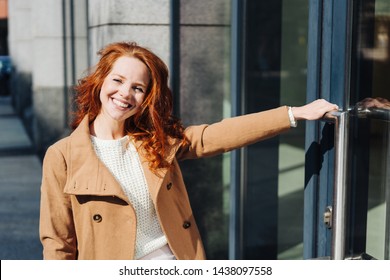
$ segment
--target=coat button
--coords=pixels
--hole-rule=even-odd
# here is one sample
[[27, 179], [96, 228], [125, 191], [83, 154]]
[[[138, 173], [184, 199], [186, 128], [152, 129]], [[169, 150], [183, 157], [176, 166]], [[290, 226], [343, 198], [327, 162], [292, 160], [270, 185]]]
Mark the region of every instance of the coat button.
[[93, 216], [93, 221], [99, 223], [102, 221], [102, 216], [100, 214], [96, 214], [94, 215]]
[[168, 183], [166, 187], [167, 187], [167, 190], [170, 190], [171, 189], [173, 184], [172, 183], [171, 181], [170, 183]]
[[188, 221], [185, 221], [183, 224], [183, 228], [186, 229], [188, 229], [191, 225], [192, 224]]

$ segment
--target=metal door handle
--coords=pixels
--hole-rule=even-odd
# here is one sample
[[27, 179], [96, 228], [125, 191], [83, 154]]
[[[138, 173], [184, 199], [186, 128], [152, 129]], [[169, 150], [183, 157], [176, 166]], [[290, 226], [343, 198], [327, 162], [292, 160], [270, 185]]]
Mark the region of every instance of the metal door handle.
[[352, 111], [351, 109], [351, 114], [358, 117], [359, 118], [364, 118], [375, 119], [385, 121], [390, 121], [390, 109], [384, 108], [365, 108], [355, 107]]
[[348, 174], [347, 169], [349, 134], [349, 121], [351, 116], [361, 119], [365, 118], [386, 121], [390, 121], [390, 108], [388, 107], [379, 108], [375, 107], [360, 106], [359, 103], [346, 111], [336, 111], [328, 112], [323, 118], [324, 121], [333, 123], [335, 131], [334, 136], [334, 147], [335, 151], [334, 168], [334, 182], [332, 211], [330, 212], [331, 219], [326, 226], [331, 226], [332, 230], [332, 235], [331, 254], [330, 259], [335, 260], [342, 260], [346, 258], [345, 254], [346, 242], [347, 216], [347, 186]]
[[347, 203], [347, 171], [348, 147], [349, 115], [349, 111], [333, 111], [327, 113], [324, 117], [325, 121], [333, 123], [335, 131], [334, 136], [335, 160], [334, 188], [333, 193], [332, 220], [332, 237], [331, 254], [330, 258], [333, 260], [341, 260], [345, 258], [345, 250]]

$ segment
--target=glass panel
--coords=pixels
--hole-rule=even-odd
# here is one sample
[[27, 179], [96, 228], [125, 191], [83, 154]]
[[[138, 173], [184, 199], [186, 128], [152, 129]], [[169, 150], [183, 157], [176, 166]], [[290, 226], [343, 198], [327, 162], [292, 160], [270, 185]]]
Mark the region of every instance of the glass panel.
[[[390, 174], [389, 149], [389, 123], [382, 121], [372, 121], [371, 128], [372, 137], [370, 137], [371, 143], [369, 179], [369, 208], [367, 222], [367, 237], [366, 252], [380, 259], [389, 259], [389, 213], [390, 203], [389, 199], [390, 185], [389, 178]], [[390, 100], [390, 94], [389, 90], [390, 84], [388, 77], [390, 69], [390, 2], [387, 0], [377, 0], [375, 3], [375, 20], [373, 58], [373, 97], [381, 97]], [[389, 104], [385, 104], [381, 103], [376, 106], [390, 108]]]
[[[251, 146], [246, 149], [246, 187], [244, 209], [244, 259], [303, 259], [302, 245], [303, 235], [303, 197], [304, 175], [304, 123], [300, 123], [298, 128], [292, 130], [286, 134]], [[250, 0], [246, 2], [246, 15], [245, 22], [246, 26], [245, 65], [245, 100], [247, 113], [255, 112], [285, 105], [302, 105], [306, 98], [306, 72], [308, 5], [308, 0], [296, 0], [292, 1], [272, 0], [265, 1]]]
[[[305, 122], [301, 122], [298, 127], [280, 136], [279, 153], [278, 200], [278, 259], [303, 259], [303, 210], [305, 151]], [[281, 65], [281, 87], [280, 94], [281, 98], [280, 103], [294, 106], [301, 105], [306, 102], [306, 90], [307, 46], [308, 0], [300, 0], [298, 1], [283, 1]]]
[[[355, 114], [351, 121], [350, 178], [351, 199], [350, 203], [349, 242], [347, 253], [351, 256], [357, 256], [367, 254], [378, 259], [389, 259], [389, 194], [390, 190], [389, 173], [389, 122], [385, 120], [379, 120], [375, 114], [361, 115], [358, 119]], [[389, 90], [390, 84], [389, 74], [390, 68], [390, 2], [386, 0], [362, 0], [354, 2], [354, 25], [353, 40], [352, 61], [351, 92], [350, 103], [356, 110], [351, 113], [369, 111], [376, 112], [386, 112], [389, 107], [390, 94]], [[357, 107], [353, 105], [358, 101]]]
[[[207, 1], [180, 1], [180, 115], [185, 125], [217, 122], [223, 118], [230, 117], [230, 5], [230, 1], [213, 1], [213, 6]], [[230, 176], [230, 155], [228, 153], [220, 156], [192, 161], [186, 161], [180, 162], [194, 213], [205, 247], [207, 259], [228, 259], [229, 192]]]
[[373, 120], [371, 121], [370, 142], [369, 179], [368, 192], [368, 203], [367, 226], [366, 235], [367, 233], [366, 252], [367, 253], [379, 259], [385, 259], [385, 249], [387, 246], [385, 245], [386, 235], [386, 207], [390, 207], [386, 203], [386, 193], [387, 187], [390, 187], [388, 180], [389, 162], [388, 164], [389, 152], [388, 145], [389, 141], [388, 136], [389, 127], [388, 123], [381, 121]]
[[[390, 198], [389, 200], [390, 188], [390, 161], [389, 137], [390, 125], [389, 121], [353, 116], [352, 121], [351, 148], [349, 152], [351, 156], [350, 179], [350, 188], [351, 192], [350, 211], [351, 215], [349, 235], [350, 247], [346, 257], [355, 257], [367, 254], [377, 259], [389, 259], [389, 220]], [[365, 132], [364, 137], [359, 133], [363, 128]]]
[[[277, 107], [280, 103], [281, 33], [282, 0], [270, 0], [264, 1], [248, 0], [246, 8], [246, 41], [245, 52], [246, 56], [245, 67], [245, 94], [246, 112], [250, 113]], [[277, 235], [278, 199], [277, 195], [278, 155], [279, 138], [273, 138], [248, 147], [246, 151], [246, 190], [244, 206], [243, 237], [243, 259], [277, 259]]]

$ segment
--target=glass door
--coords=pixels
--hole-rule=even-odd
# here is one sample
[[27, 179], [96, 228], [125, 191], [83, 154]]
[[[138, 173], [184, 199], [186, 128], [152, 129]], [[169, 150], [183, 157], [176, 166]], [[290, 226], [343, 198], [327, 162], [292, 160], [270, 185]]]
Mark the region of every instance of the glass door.
[[[327, 200], [319, 199], [316, 204], [319, 213], [317, 221], [317, 238], [317, 252], [311, 255], [317, 258], [344, 259], [390, 259], [390, 140], [389, 136], [390, 126], [390, 43], [390, 2], [386, 0], [359, 0], [355, 1], [345, 1], [345, 33], [338, 38], [332, 34], [329, 45], [333, 46], [344, 39], [346, 48], [336, 51], [344, 54], [343, 80], [331, 79], [338, 70], [332, 64], [330, 74], [324, 81], [330, 83], [330, 98], [336, 100], [341, 100], [342, 111], [329, 113], [325, 118], [326, 124], [321, 127], [322, 136], [327, 136], [334, 139], [326, 151], [322, 165], [327, 172], [321, 171], [328, 180], [320, 179], [319, 189], [326, 189]], [[331, 60], [340, 55], [332, 53]], [[333, 25], [337, 26], [336, 20]]]
[[389, 182], [390, 158], [389, 140], [390, 102], [382, 98], [367, 98], [346, 111], [328, 113], [324, 119], [334, 125], [334, 142], [335, 154], [334, 161], [333, 200], [324, 213], [324, 222], [331, 231], [331, 242], [330, 259], [389, 259], [389, 228], [390, 186]]
[[[301, 122], [298, 127], [288, 133], [249, 146], [239, 152], [233, 151], [233, 164], [235, 172], [232, 172], [232, 182], [240, 188], [236, 192], [236, 205], [237, 219], [231, 223], [235, 246], [231, 255], [231, 259], [303, 259], [303, 203], [304, 191], [305, 123]], [[237, 44], [238, 53], [236, 65], [232, 63], [232, 69], [237, 69], [235, 86], [237, 99], [233, 103], [237, 114], [244, 114], [261, 111], [285, 105], [298, 106], [304, 104], [306, 98], [307, 56], [308, 0], [294, 0], [290, 1], [276, 0], [236, 0], [232, 10], [236, 12], [238, 25], [236, 36], [233, 36], [233, 45]]]
[[[346, 240], [347, 240], [345, 257], [356, 258], [364, 258], [389, 259], [389, 234], [390, 202], [389, 198], [390, 188], [390, 180], [389, 182], [390, 170], [389, 137], [390, 103], [381, 99], [366, 99], [365, 104], [359, 103], [351, 113], [351, 136], [349, 140], [350, 145], [349, 152], [351, 154], [349, 167], [348, 171], [350, 175], [349, 184], [351, 190], [349, 206], [349, 218], [347, 226]], [[364, 137], [359, 137], [365, 130]]]
[[389, 77], [390, 69], [390, 2], [386, 0], [360, 0], [353, 3], [353, 15], [351, 61], [350, 92], [350, 110], [349, 114], [350, 122], [348, 145], [348, 188], [350, 192], [347, 210], [348, 214], [346, 237], [345, 257], [389, 259], [390, 205], [389, 197], [390, 193], [390, 155], [389, 151], [390, 81]]

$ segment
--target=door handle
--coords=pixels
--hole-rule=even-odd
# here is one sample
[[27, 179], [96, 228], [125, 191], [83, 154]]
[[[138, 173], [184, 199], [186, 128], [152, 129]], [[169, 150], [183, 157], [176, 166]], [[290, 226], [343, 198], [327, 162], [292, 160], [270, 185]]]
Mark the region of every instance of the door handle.
[[351, 112], [353, 115], [358, 117], [359, 118], [366, 118], [379, 120], [386, 121], [390, 121], [390, 108], [365, 108], [355, 107]]
[[330, 224], [332, 231], [331, 254], [330, 259], [335, 260], [342, 260], [346, 258], [345, 252], [346, 244], [347, 214], [347, 200], [348, 172], [347, 168], [348, 156], [349, 130], [350, 117], [356, 117], [360, 119], [374, 119], [390, 122], [390, 112], [389, 108], [374, 108], [356, 106], [345, 111], [332, 111], [325, 114], [322, 120], [334, 124], [334, 151], [335, 149], [334, 165], [333, 205], [331, 207]]
[[345, 259], [345, 249], [347, 213], [347, 163], [348, 155], [349, 121], [349, 111], [334, 111], [326, 113], [323, 120], [334, 124], [334, 144], [335, 154], [334, 165], [335, 163], [334, 178], [332, 216], [332, 231], [331, 254], [330, 258], [333, 260], [341, 260]]

